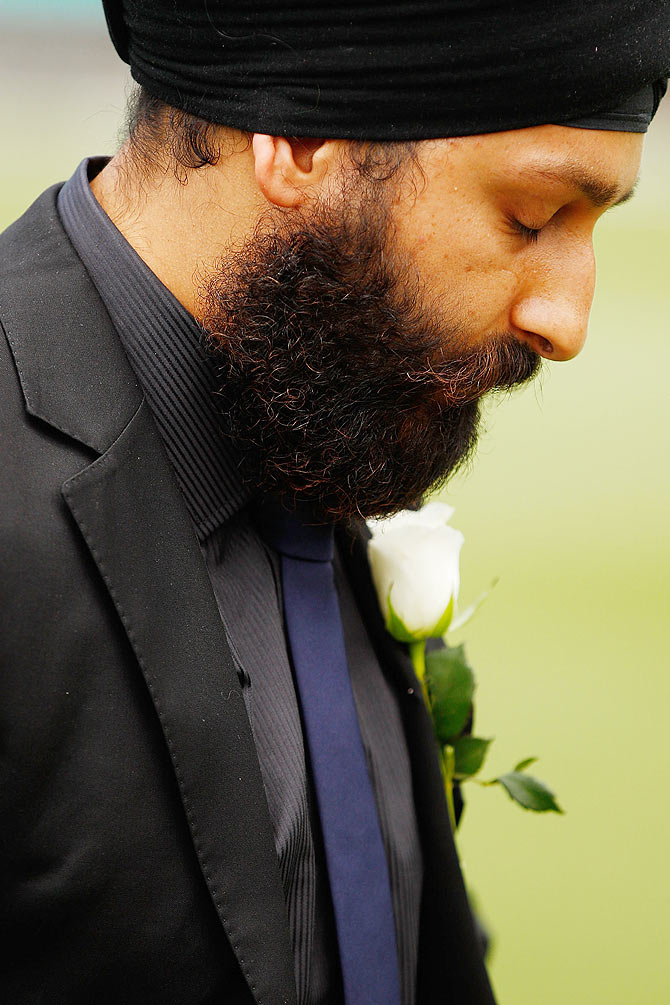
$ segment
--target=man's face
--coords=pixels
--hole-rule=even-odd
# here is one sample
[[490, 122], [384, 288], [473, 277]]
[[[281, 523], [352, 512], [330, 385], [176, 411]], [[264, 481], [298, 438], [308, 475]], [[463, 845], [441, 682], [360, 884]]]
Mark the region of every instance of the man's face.
[[603, 209], [628, 194], [636, 178], [641, 146], [640, 137], [547, 126], [512, 133], [421, 143], [418, 165], [383, 183], [366, 181], [347, 167], [327, 197], [301, 211], [269, 211], [250, 240], [222, 260], [203, 288], [203, 317], [221, 366], [222, 413], [229, 435], [238, 443], [249, 480], [262, 491], [305, 501], [330, 518], [382, 515], [419, 501], [421, 495], [444, 480], [472, 451], [476, 439], [480, 398], [489, 391], [517, 386], [536, 374], [542, 357], [566, 360], [582, 348], [593, 290], [592, 229]]
[[567, 360], [575, 356], [584, 344], [595, 279], [592, 239], [594, 225], [606, 209], [630, 196], [638, 173], [643, 139], [641, 134], [599, 131], [548, 125], [523, 130], [422, 143], [421, 158], [425, 184], [418, 184], [416, 199], [401, 199], [393, 208], [398, 237], [436, 303], [459, 304], [459, 311], [468, 321], [472, 339], [484, 340], [493, 332], [510, 332], [549, 360]]

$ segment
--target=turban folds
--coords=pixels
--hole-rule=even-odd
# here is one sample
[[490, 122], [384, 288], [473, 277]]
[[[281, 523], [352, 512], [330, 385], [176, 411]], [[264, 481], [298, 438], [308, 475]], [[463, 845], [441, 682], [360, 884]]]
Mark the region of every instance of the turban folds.
[[670, 0], [421, 0], [328, 4], [316, 0], [102, 0], [114, 44], [138, 83], [167, 103], [208, 120], [244, 130], [281, 135], [374, 140], [407, 140], [478, 134], [550, 123], [586, 124], [590, 128], [629, 128], [643, 132], [660, 99], [670, 70]]

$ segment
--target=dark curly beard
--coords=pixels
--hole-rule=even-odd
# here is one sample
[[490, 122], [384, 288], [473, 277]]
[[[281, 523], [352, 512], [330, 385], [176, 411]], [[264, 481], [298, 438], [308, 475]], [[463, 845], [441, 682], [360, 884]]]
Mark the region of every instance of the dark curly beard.
[[221, 417], [225, 433], [234, 439], [242, 458], [242, 473], [260, 492], [284, 498], [290, 507], [300, 500], [327, 519], [380, 516], [417, 504], [428, 490], [436, 488], [470, 456], [476, 444], [480, 398], [489, 391], [522, 384], [536, 374], [541, 360], [530, 348], [510, 335], [499, 335], [476, 348], [469, 347], [466, 326], [460, 319], [445, 320], [429, 307], [409, 266], [394, 252], [388, 198], [359, 189], [360, 198], [341, 197], [333, 207], [319, 208], [310, 214], [269, 213], [245, 245], [221, 260], [203, 287], [201, 319], [220, 368]]

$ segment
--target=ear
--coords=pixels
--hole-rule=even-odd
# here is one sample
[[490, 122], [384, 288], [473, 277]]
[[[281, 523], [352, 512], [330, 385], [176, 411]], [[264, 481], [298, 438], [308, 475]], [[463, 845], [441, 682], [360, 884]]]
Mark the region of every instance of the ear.
[[339, 159], [339, 143], [313, 138], [292, 138], [272, 136], [264, 134], [254, 134], [252, 142], [256, 181], [261, 192], [270, 203], [280, 207], [293, 208], [303, 205], [313, 199], [329, 174], [333, 172]]

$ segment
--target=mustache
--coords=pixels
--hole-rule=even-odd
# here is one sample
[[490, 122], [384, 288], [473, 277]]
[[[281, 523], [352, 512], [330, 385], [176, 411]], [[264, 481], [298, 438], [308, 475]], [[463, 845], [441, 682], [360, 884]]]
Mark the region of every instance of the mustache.
[[459, 407], [479, 400], [488, 393], [512, 390], [530, 382], [538, 375], [544, 362], [543, 358], [526, 343], [509, 333], [502, 333], [490, 337], [485, 343], [471, 351], [448, 358], [435, 366], [429, 376], [436, 386], [436, 393], [448, 407]]

